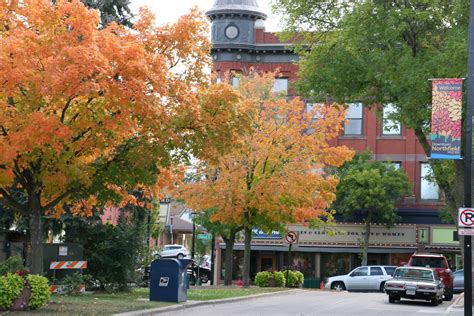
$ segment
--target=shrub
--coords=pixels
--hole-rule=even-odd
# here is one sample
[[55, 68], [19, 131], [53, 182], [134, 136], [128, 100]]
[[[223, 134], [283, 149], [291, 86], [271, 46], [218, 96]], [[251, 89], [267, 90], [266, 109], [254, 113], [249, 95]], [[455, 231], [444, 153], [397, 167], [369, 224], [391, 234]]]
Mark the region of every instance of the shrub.
[[259, 286], [260, 287], [268, 287], [269, 285], [269, 279], [273, 278], [273, 272], [263, 271], [262, 272], [258, 272], [255, 277], [255, 284]]
[[[288, 278], [287, 283], [289, 287], [298, 287], [304, 283], [304, 274], [299, 271], [291, 270], [289, 271], [288, 272]], [[287, 270], [283, 271], [282, 271], [286, 278], [287, 272]]]
[[6, 260], [0, 263], [0, 276], [5, 275], [8, 273], [15, 273], [16, 271], [25, 269], [24, 265], [23, 264], [23, 259], [19, 256], [14, 256], [10, 257]]
[[91, 275], [83, 275], [78, 272], [76, 272], [72, 274], [69, 274], [63, 278], [59, 284], [63, 286], [62, 290], [63, 290], [65, 294], [76, 295], [80, 293], [81, 284], [82, 285], [88, 283], [91, 279]]
[[273, 273], [273, 277], [275, 281], [275, 286], [278, 287], [285, 287], [286, 280], [285, 279], [285, 275], [281, 272], [276, 271], [274, 272]]
[[304, 284], [304, 274], [302, 272], [298, 271], [294, 271], [296, 275], [298, 281], [297, 285], [299, 286]]
[[15, 300], [21, 293], [24, 287], [23, 281], [22, 277], [16, 274], [9, 273], [3, 276], [0, 276], [0, 308], [5, 309], [9, 309], [13, 304]]
[[36, 309], [41, 307], [47, 304], [51, 294], [50, 292], [50, 288], [48, 283], [48, 279], [42, 276], [38, 275], [31, 274], [26, 276], [26, 278], [31, 287], [31, 295], [29, 301], [29, 305], [28, 305], [30, 309]]

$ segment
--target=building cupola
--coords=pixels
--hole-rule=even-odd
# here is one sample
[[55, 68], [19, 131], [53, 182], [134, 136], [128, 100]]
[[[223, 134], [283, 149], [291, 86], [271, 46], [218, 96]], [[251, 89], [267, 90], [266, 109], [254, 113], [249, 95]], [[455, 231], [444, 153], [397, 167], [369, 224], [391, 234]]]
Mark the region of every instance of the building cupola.
[[248, 49], [255, 45], [255, 22], [259, 20], [260, 25], [268, 16], [259, 8], [256, 0], [216, 0], [213, 6], [206, 14], [210, 19], [212, 24], [211, 29], [211, 40], [214, 48], [243, 49]]

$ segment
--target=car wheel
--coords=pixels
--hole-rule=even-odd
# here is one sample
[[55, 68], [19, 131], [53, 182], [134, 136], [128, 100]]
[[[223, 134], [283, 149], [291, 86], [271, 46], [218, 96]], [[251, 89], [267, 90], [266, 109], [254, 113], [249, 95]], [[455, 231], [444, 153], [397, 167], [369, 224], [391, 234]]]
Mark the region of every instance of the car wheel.
[[433, 298], [431, 301], [431, 305], [433, 306], [437, 306], [438, 304], [438, 299], [437, 298]]
[[382, 282], [380, 285], [380, 289], [379, 287], [380, 292], [385, 293], [385, 282]]
[[184, 255], [182, 254], [178, 254], [177, 257], [179, 259], [183, 259], [184, 257]]
[[444, 294], [444, 300], [447, 301], [451, 301], [453, 297], [453, 289], [451, 288], [452, 289], [448, 289]]
[[331, 289], [339, 291], [344, 290], [346, 290], [345, 286], [343, 282], [333, 282], [335, 283], [331, 284]]
[[389, 295], [388, 299], [389, 297], [389, 303], [395, 303], [396, 299], [395, 296]]

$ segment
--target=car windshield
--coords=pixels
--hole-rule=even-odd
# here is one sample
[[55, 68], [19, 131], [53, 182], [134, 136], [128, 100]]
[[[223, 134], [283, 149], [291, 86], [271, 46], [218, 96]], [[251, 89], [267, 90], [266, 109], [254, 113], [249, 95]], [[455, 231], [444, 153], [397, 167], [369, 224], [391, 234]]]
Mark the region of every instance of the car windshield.
[[395, 271], [394, 277], [395, 279], [399, 278], [408, 279], [417, 279], [433, 281], [434, 280], [433, 271], [429, 270], [412, 269], [406, 268], [400, 268]]
[[411, 262], [411, 266], [421, 267], [440, 268], [444, 268], [444, 262], [443, 258], [429, 257], [413, 257]]

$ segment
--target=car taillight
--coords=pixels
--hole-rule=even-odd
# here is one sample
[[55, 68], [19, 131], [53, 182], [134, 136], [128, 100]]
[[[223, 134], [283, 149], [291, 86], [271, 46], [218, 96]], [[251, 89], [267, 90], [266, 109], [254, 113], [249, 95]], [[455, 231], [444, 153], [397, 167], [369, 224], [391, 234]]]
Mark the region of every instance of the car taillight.
[[404, 289], [404, 285], [400, 284], [388, 284], [387, 287], [393, 288]]

